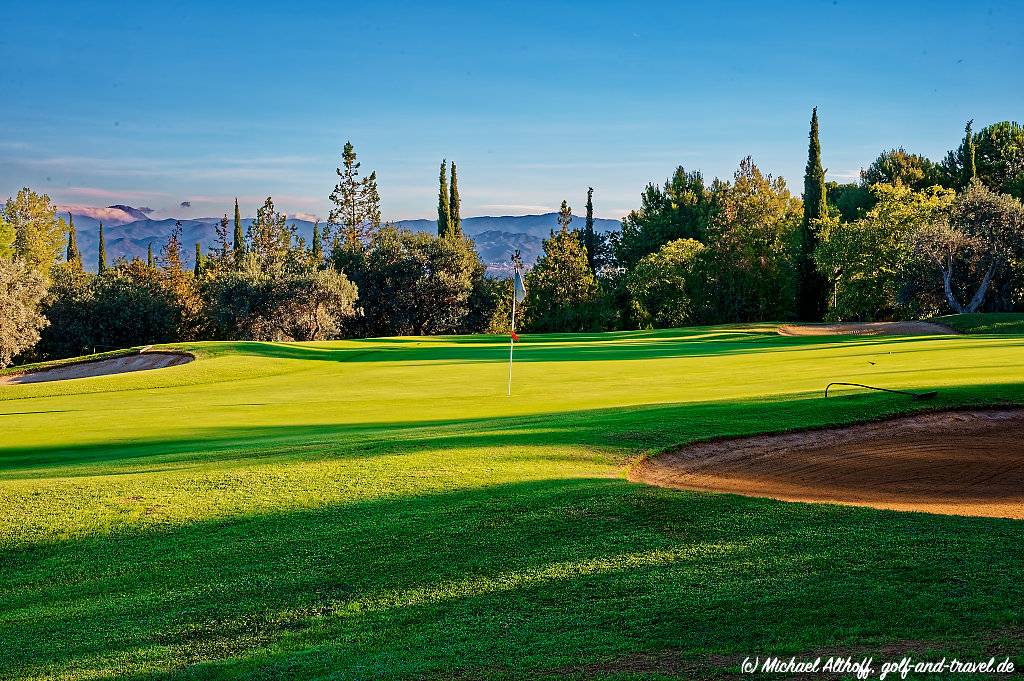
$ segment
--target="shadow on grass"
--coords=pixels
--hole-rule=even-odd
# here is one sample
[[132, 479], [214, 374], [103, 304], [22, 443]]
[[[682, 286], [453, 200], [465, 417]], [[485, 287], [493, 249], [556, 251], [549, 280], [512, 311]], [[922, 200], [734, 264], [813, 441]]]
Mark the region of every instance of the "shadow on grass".
[[[879, 354], [890, 352], [905, 344], [956, 342], [959, 347], [966, 347], [964, 337], [789, 337], [761, 333], [709, 331], [705, 333], [672, 331], [595, 334], [549, 334], [523, 337], [516, 347], [516, 362], [618, 361], [708, 357], [781, 351], [834, 349], [839, 342], [844, 348], [857, 347]], [[306, 344], [242, 342], [232, 345], [242, 354], [280, 359], [344, 362], [397, 362], [413, 364], [424, 362], [505, 362], [508, 358], [507, 337], [495, 336], [360, 339], [349, 341], [342, 347]], [[991, 341], [979, 339], [976, 347], [991, 347]]]
[[219, 520], [0, 551], [3, 572], [0, 677], [113, 672], [120, 678], [334, 678], [447, 678], [465, 672], [487, 677], [530, 676], [532, 671], [666, 649], [743, 655], [752, 651], [795, 652], [827, 644], [943, 637], [1019, 623], [1024, 591], [1024, 523], [897, 513], [668, 491], [607, 479], [558, 479]]
[[257, 461], [315, 460], [399, 455], [451, 449], [485, 449], [497, 451], [510, 447], [577, 445], [628, 457], [698, 440], [859, 422], [921, 411], [968, 406], [1003, 406], [1024, 403], [1024, 385], [1010, 383], [1000, 385], [941, 387], [938, 398], [925, 403], [885, 394], [866, 392], [843, 392], [825, 400], [819, 392], [783, 396], [779, 398], [657, 404], [545, 413], [503, 417], [241, 427], [192, 428], [182, 439], [144, 438], [89, 444], [0, 448], [0, 472], [6, 480], [44, 475], [59, 469], [61, 477], [97, 474], [96, 466], [158, 466], [236, 461], [247, 466]]

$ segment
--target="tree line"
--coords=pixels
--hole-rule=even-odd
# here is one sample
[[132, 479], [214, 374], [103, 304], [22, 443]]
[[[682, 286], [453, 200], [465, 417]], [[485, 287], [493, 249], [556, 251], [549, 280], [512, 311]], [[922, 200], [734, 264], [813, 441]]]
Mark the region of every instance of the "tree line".
[[[1024, 127], [1015, 122], [998, 122], [976, 132], [968, 121], [962, 140], [939, 163], [901, 148], [884, 151], [861, 173], [860, 181], [842, 184], [826, 181], [817, 109], [812, 111], [802, 197], [793, 196], [782, 178], [763, 173], [750, 157], [742, 159], [731, 180], [706, 181], [701, 172], [680, 167], [662, 184], [649, 184], [641, 194], [640, 206], [623, 218], [620, 231], [595, 236], [590, 224], [574, 231], [565, 218], [544, 244], [543, 254], [527, 276], [528, 297], [523, 307], [525, 331], [566, 331], [644, 328], [754, 321], [861, 321], [925, 318], [948, 312], [1024, 310]], [[593, 189], [587, 193], [588, 216], [592, 214]]]
[[[792, 194], [783, 179], [763, 172], [750, 157], [741, 160], [732, 179], [707, 182], [701, 172], [680, 167], [662, 184], [649, 183], [617, 232], [594, 232], [594, 188], [587, 188], [584, 225], [573, 225], [572, 208], [564, 201], [538, 261], [529, 270], [520, 326], [525, 332], [625, 329], [768, 320], [869, 320], [928, 317], [946, 311], [1013, 310], [1022, 307], [1024, 242], [1024, 127], [1004, 121], [975, 132], [969, 121], [961, 142], [938, 163], [900, 148], [882, 152], [853, 183], [826, 182], [817, 112], [812, 112], [802, 198]], [[146, 259], [108, 261], [102, 227], [95, 275], [82, 265], [72, 216], [58, 216], [50, 198], [25, 188], [7, 201], [0, 216], [0, 366], [16, 361], [64, 357], [118, 347], [185, 340], [316, 340], [341, 337], [507, 332], [512, 292], [510, 281], [489, 278], [471, 240], [463, 234], [456, 163], [442, 161], [439, 173], [437, 234], [413, 233], [382, 222], [376, 171], [363, 176], [353, 144], [345, 143], [327, 221], [314, 225], [311, 243], [306, 243], [268, 197], [246, 229], [236, 200], [232, 222], [225, 213], [207, 250], [195, 243], [194, 267], [187, 271], [179, 224], [157, 254], [150, 248]]]
[[78, 249], [73, 216], [58, 216], [50, 197], [25, 188], [6, 202], [0, 222], [0, 364], [71, 356], [143, 344], [193, 340], [318, 340], [342, 337], [471, 333], [489, 330], [503, 283], [488, 277], [471, 241], [461, 235], [457, 181], [453, 164], [450, 209], [455, 217], [438, 236], [410, 232], [382, 222], [376, 172], [363, 176], [353, 145], [344, 145], [327, 221], [314, 225], [311, 243], [307, 243], [268, 197], [249, 226], [244, 228], [237, 199], [232, 222], [226, 213], [216, 226], [216, 242], [206, 250], [195, 243], [194, 267], [186, 269], [180, 222], [156, 255], [151, 246], [147, 258], [108, 262], [102, 226], [95, 274], [86, 269]]

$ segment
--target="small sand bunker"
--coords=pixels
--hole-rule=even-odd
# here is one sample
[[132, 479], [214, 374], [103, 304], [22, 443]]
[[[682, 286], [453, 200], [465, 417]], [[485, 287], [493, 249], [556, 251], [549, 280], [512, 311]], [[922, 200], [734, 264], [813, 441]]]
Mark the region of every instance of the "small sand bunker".
[[65, 380], [156, 369], [182, 365], [193, 360], [193, 356], [183, 353], [159, 352], [143, 352], [137, 354], [108, 359], [82, 362], [30, 372], [0, 377], [0, 385], [19, 384]]
[[861, 335], [892, 335], [896, 336], [919, 335], [937, 335], [954, 334], [958, 332], [949, 327], [935, 322], [915, 321], [903, 322], [855, 322], [824, 324], [791, 324], [779, 326], [778, 333], [782, 335], [793, 336]]
[[968, 411], [926, 414], [857, 426], [699, 443], [643, 460], [629, 474], [631, 480], [672, 488], [730, 493], [791, 501], [832, 503], [944, 514], [1024, 519], [1024, 410]]

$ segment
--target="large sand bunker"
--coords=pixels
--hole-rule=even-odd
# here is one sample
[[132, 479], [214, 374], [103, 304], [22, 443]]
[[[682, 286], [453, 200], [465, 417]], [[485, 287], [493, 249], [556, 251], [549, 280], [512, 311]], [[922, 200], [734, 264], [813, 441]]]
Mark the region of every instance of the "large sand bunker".
[[912, 416], [864, 425], [699, 443], [643, 460], [630, 473], [630, 480], [679, 489], [722, 492], [792, 501], [836, 503], [906, 511], [1024, 519], [1024, 410], [946, 412]]
[[921, 321], [903, 321], [899, 322], [854, 322], [819, 324], [787, 324], [779, 327], [778, 334], [792, 336], [862, 335], [870, 336], [879, 335], [893, 335], [897, 336], [918, 335], [941, 335], [958, 333], [953, 329], [940, 323]]
[[0, 385], [19, 384], [74, 379], [155, 369], [181, 365], [194, 360], [191, 355], [183, 353], [159, 352], [142, 352], [137, 354], [107, 359], [74, 363], [41, 370], [5, 376], [0, 376]]

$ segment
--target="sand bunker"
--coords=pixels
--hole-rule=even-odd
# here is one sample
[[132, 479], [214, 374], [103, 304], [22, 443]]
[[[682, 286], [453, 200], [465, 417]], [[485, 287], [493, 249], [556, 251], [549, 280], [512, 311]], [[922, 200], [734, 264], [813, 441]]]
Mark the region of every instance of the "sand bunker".
[[159, 352], [143, 352], [137, 354], [114, 358], [76, 363], [20, 374], [0, 376], [0, 385], [19, 384], [74, 379], [147, 370], [176, 366], [190, 362], [194, 359], [191, 355], [181, 353]]
[[630, 480], [679, 489], [712, 491], [793, 501], [833, 503], [932, 513], [1024, 519], [1024, 410], [968, 411], [927, 414], [857, 426], [699, 443], [641, 461], [630, 473]]
[[957, 333], [954, 329], [939, 323], [920, 321], [907, 321], [903, 322], [854, 322], [827, 324], [791, 324], [779, 326], [778, 334], [790, 336], [856, 335], [893, 335], [897, 336], [916, 335], [940, 335]]

